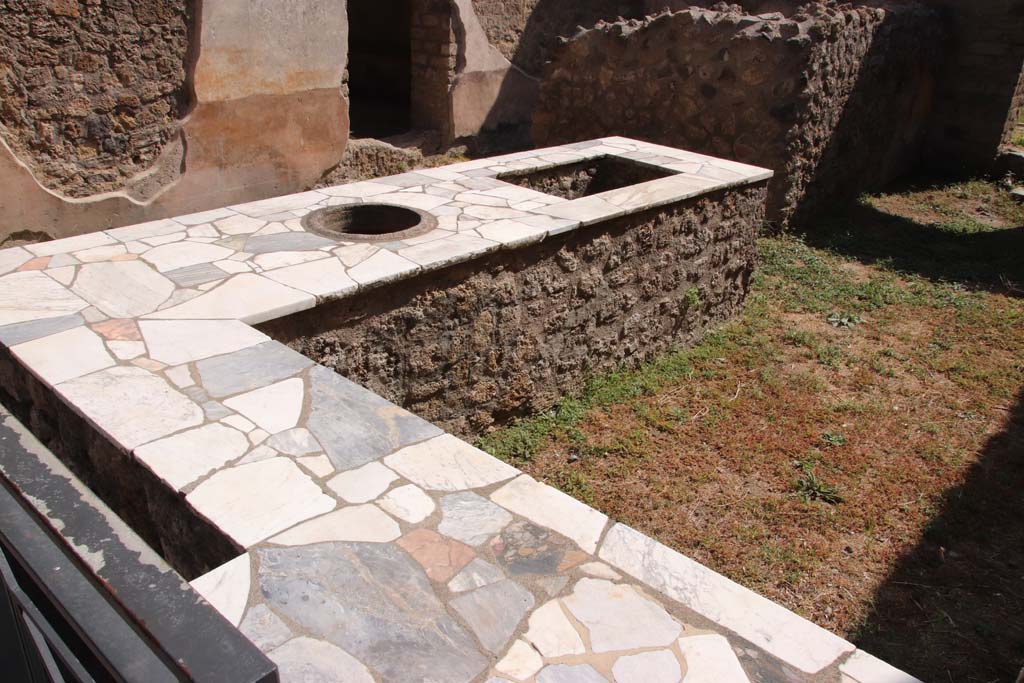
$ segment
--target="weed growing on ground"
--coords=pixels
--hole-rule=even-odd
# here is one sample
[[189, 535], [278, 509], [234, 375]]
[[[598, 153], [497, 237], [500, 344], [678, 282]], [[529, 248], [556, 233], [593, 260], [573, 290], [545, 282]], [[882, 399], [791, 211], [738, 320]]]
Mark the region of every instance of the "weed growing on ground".
[[700, 307], [701, 303], [699, 290], [695, 287], [691, 287], [684, 293], [684, 300], [686, 303], [688, 308], [695, 309]]
[[827, 484], [818, 477], [814, 469], [814, 465], [805, 461], [799, 463], [802, 476], [796, 481], [795, 486], [798, 495], [806, 502], [818, 500], [831, 505], [836, 505], [843, 502], [844, 498], [840, 495], [838, 487]]
[[829, 446], [842, 446], [846, 445], [846, 439], [843, 434], [836, 432], [826, 432], [822, 434], [822, 441]]
[[860, 316], [856, 314], [833, 312], [827, 317], [827, 321], [834, 327], [852, 327], [863, 321]]

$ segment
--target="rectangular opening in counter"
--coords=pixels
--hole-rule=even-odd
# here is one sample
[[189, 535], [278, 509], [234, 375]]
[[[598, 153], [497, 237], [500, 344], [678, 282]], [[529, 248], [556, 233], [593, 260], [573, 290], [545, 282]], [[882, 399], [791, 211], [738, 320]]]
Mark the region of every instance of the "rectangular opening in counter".
[[633, 160], [615, 156], [602, 156], [590, 159], [537, 170], [514, 171], [496, 176], [499, 180], [570, 200], [676, 175], [675, 171], [649, 166]]

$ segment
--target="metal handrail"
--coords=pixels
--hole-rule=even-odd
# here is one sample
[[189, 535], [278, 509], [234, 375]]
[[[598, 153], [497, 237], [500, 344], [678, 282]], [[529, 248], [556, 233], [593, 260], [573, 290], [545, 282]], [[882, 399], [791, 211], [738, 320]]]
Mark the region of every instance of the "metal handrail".
[[[33, 683], [94, 683], [98, 680], [123, 680], [104, 670], [90, 672], [69, 645], [68, 640], [76, 638], [73, 627], [67, 623], [52, 623], [20, 583], [11, 562], [16, 562], [22, 576], [32, 576], [31, 569], [19, 563], [10, 539], [0, 530], [0, 588], [3, 592], [6, 607], [0, 615], [0, 619], [6, 622], [0, 626], [0, 633], [6, 632], [13, 637], [4, 638], [6, 648], [19, 645], [20, 653], [7, 653], [6, 659], [20, 659], [23, 664], [22, 670], [13, 672], [15, 681], [22, 678]], [[5, 505], [13, 504], [9, 492], [5, 491]], [[88, 581], [85, 575], [65, 578], [72, 580]], [[58, 606], [52, 604], [47, 611], [59, 614]], [[45, 594], [45, 587], [36, 585], [36, 594]], [[78, 647], [90, 647], [89, 643], [80, 643]]]
[[75, 683], [209, 681], [219, 683], [277, 683], [276, 665], [196, 593], [20, 423], [0, 405], [0, 679], [5, 683]]

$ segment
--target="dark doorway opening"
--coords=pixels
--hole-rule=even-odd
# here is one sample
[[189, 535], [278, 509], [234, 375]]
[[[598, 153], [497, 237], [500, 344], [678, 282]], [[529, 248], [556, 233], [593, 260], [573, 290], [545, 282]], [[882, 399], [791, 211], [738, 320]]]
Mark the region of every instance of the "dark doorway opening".
[[385, 137], [407, 132], [411, 126], [411, 25], [410, 0], [348, 0], [349, 50], [348, 61], [351, 133], [353, 137]]

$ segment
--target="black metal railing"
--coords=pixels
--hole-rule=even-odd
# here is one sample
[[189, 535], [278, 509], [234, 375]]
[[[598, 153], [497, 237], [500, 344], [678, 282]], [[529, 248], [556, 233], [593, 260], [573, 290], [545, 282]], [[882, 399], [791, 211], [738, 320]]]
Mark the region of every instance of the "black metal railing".
[[66, 639], [70, 637], [65, 624], [52, 624], [22, 586], [11, 563], [6, 548], [0, 547], [0, 628], [0, 651], [0, 668], [11, 681], [24, 681], [33, 683], [64, 682], [83, 683], [108, 679], [104, 672], [98, 677], [87, 669], [75, 654]]
[[5, 683], [46, 683], [215, 681], [219, 683], [277, 683], [276, 666], [197, 594], [55, 458], [0, 405], [0, 682]]

